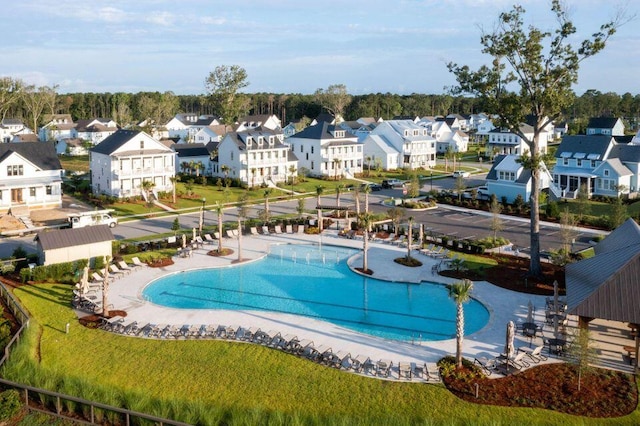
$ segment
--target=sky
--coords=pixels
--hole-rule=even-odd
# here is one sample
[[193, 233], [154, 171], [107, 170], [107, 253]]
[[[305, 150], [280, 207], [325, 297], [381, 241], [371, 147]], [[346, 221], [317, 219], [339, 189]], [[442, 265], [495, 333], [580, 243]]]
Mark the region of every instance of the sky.
[[[477, 67], [491, 60], [481, 52], [480, 37], [483, 29], [490, 32], [502, 11], [510, 10], [515, 0], [143, 0], [19, 0], [3, 6], [3, 56], [0, 75], [19, 78], [30, 84], [58, 86], [58, 93], [168, 91], [178, 94], [206, 94], [205, 79], [218, 65], [239, 65], [247, 71], [249, 85], [244, 92], [298, 93], [309, 94], [333, 84], [345, 84], [350, 94], [385, 93], [409, 94], [414, 93], [439, 94], [456, 82], [445, 66], [450, 62]], [[620, 28], [600, 54], [582, 63], [576, 93], [581, 94], [590, 89], [608, 92], [640, 94], [640, 32], [637, 19]], [[573, 40], [578, 42], [592, 34], [621, 7], [627, 9], [627, 16], [633, 16], [640, 4], [633, 0], [622, 3], [600, 0], [565, 0], [578, 31]], [[526, 10], [525, 23], [550, 31], [555, 29], [556, 20], [550, 10], [550, 0], [519, 0]]]

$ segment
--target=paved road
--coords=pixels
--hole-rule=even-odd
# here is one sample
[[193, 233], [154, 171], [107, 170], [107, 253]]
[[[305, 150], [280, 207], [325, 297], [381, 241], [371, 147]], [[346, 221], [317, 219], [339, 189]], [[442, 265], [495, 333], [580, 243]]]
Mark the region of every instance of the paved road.
[[[491, 235], [490, 226], [491, 214], [463, 209], [453, 209], [443, 204], [438, 209], [411, 213], [417, 223], [424, 223], [426, 228], [437, 234], [444, 234], [462, 238], [481, 238]], [[168, 232], [170, 229], [175, 216], [161, 218], [154, 218], [120, 224], [112, 230], [116, 239], [132, 238]], [[504, 230], [498, 234], [508, 239], [525, 254], [529, 245], [529, 223], [527, 219], [515, 219], [503, 215]], [[36, 252], [36, 247], [31, 236], [0, 240], [0, 257], [9, 257], [15, 248], [21, 245], [29, 252]], [[561, 248], [562, 240], [557, 225], [542, 225], [540, 230], [541, 236], [541, 246], [543, 251]], [[398, 189], [389, 189], [370, 193], [370, 209], [375, 212], [386, 212], [390, 207], [383, 205], [382, 201], [391, 197], [402, 198], [402, 191]], [[297, 200], [269, 203], [272, 216], [296, 213]], [[423, 191], [452, 188], [455, 183], [453, 178], [447, 177], [440, 179], [426, 180], [423, 184]], [[588, 241], [598, 232], [581, 229], [576, 235], [574, 250], [579, 250], [589, 247]], [[180, 223], [183, 228], [197, 228], [200, 220], [200, 212], [180, 215]], [[466, 179], [468, 187], [483, 184], [485, 175], [481, 174]], [[236, 208], [225, 209], [224, 218], [225, 222], [238, 220]], [[205, 211], [204, 217], [206, 226], [217, 222], [217, 214], [213, 211]], [[341, 205], [354, 206], [353, 197], [348, 192], [341, 197]], [[306, 211], [312, 211], [316, 205], [316, 197], [306, 199], [305, 205]], [[249, 217], [256, 217], [259, 210], [263, 209], [264, 205], [256, 205], [249, 208]], [[321, 198], [324, 205], [335, 205], [335, 196], [326, 196]]]

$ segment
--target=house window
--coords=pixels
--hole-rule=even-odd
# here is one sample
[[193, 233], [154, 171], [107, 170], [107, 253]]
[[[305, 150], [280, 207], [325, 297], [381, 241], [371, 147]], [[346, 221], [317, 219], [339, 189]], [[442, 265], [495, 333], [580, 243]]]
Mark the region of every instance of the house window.
[[610, 176], [609, 175], [609, 170], [604, 170], [603, 176], [604, 175], [606, 177]]
[[231, 161], [234, 161], [234, 154], [232, 151], [230, 154]]
[[314, 170], [314, 161], [311, 161], [311, 169]]
[[143, 150], [144, 148], [144, 140], [140, 140], [140, 149]]
[[582, 161], [581, 159], [577, 159], [576, 161], [577, 165], [577, 167], [582, 167]]
[[304, 152], [303, 145], [300, 145], [300, 152]]
[[46, 191], [46, 195], [52, 195], [52, 186], [50, 185], [48, 185], [45, 187]]
[[311, 154], [314, 154], [314, 148], [312, 145], [311, 150]]
[[36, 189], [35, 187], [31, 187], [29, 188], [30, 192], [30, 196], [32, 197], [35, 197], [36, 195]]
[[10, 176], [21, 176], [24, 174], [23, 165], [10, 165], [8, 166], [7, 167], [7, 175]]
[[591, 168], [595, 168], [596, 166], [596, 162], [595, 160], [591, 160]]
[[569, 165], [569, 161], [568, 158], [564, 157], [566, 158], [563, 158], [563, 164], [564, 166], [568, 166]]

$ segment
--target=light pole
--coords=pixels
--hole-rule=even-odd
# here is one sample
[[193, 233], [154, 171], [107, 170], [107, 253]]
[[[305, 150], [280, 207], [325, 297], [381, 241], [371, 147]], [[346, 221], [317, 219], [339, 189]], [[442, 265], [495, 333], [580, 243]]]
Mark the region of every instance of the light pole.
[[204, 224], [204, 211], [206, 200], [207, 199], [203, 197], [201, 201], [202, 202], [200, 219], [199, 226], [199, 235], [202, 236], [202, 232]]

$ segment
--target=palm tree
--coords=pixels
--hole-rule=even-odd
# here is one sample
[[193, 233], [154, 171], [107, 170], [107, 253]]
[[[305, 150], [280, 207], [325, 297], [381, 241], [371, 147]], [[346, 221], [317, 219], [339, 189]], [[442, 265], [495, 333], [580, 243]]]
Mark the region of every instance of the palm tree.
[[408, 228], [407, 253], [407, 260], [411, 259], [411, 255], [412, 237], [412, 228], [414, 221], [413, 215], [408, 218]]
[[448, 295], [456, 304], [457, 311], [456, 318], [456, 360], [457, 368], [462, 368], [462, 350], [464, 335], [464, 315], [463, 304], [470, 300], [473, 287], [473, 283], [467, 279], [462, 279], [464, 280], [447, 285]]
[[196, 177], [199, 177], [200, 170], [204, 168], [204, 164], [200, 161], [194, 163], [194, 167], [196, 172]]
[[398, 228], [401, 221], [404, 215], [404, 210], [398, 207], [393, 207], [387, 211], [387, 215], [392, 222], [394, 226], [394, 232], [397, 236], [398, 232]]
[[341, 194], [345, 188], [345, 186], [344, 184], [340, 184], [336, 186], [336, 206], [339, 207], [340, 207], [340, 203], [341, 199], [340, 198]]
[[367, 212], [369, 211], [369, 194], [371, 193], [371, 189], [370, 185], [365, 185], [362, 187], [362, 191], [365, 195], [364, 206], [364, 211]]
[[371, 226], [373, 219], [373, 215], [367, 212], [363, 213], [359, 216], [360, 223], [364, 230], [363, 247], [363, 268], [362, 272], [367, 274], [368, 270], [368, 250], [369, 230]]
[[269, 197], [273, 191], [271, 188], [267, 188], [266, 190], [265, 188], [263, 195], [265, 199], [265, 211], [268, 216], [269, 212]]
[[151, 191], [152, 189], [155, 185], [152, 181], [148, 180], [143, 180], [141, 184], [140, 183], [140, 188], [144, 193], [147, 203], [152, 203], [151, 200]]
[[370, 175], [371, 167], [372, 157], [367, 155], [366, 160], [368, 168], [367, 177], [371, 176]]
[[174, 205], [176, 202], [176, 187], [177, 181], [178, 183], [180, 179], [179, 176], [174, 175], [169, 178], [172, 184], [172, 201]]
[[251, 186], [253, 187], [255, 186], [255, 182], [256, 172], [257, 171], [255, 167], [253, 168], [251, 168], [252, 182]]
[[353, 198], [355, 203], [356, 211], [356, 215], [357, 217], [360, 213], [360, 189], [358, 186], [354, 186], [353, 191]]
[[216, 203], [214, 207], [217, 215], [218, 223], [218, 253], [222, 253], [223, 247], [222, 248], [223, 216], [223, 205], [218, 201]]
[[322, 195], [324, 191], [324, 187], [321, 185], [317, 185], [316, 188], [317, 200], [318, 222], [319, 231], [322, 232], [323, 228], [322, 219], [321, 199], [321, 195]]
[[333, 161], [335, 173], [334, 173], [336, 182], [338, 179], [338, 170], [341, 163], [341, 159], [339, 158], [334, 158]]
[[189, 163], [185, 161], [184, 161], [180, 163], [180, 168], [181, 168], [183, 173], [187, 173], [186, 172], [189, 168]]
[[224, 173], [225, 177], [224, 182], [225, 182], [225, 186], [227, 187], [229, 186], [228, 179], [228, 175], [231, 169], [228, 165], [222, 165], [220, 169]]

